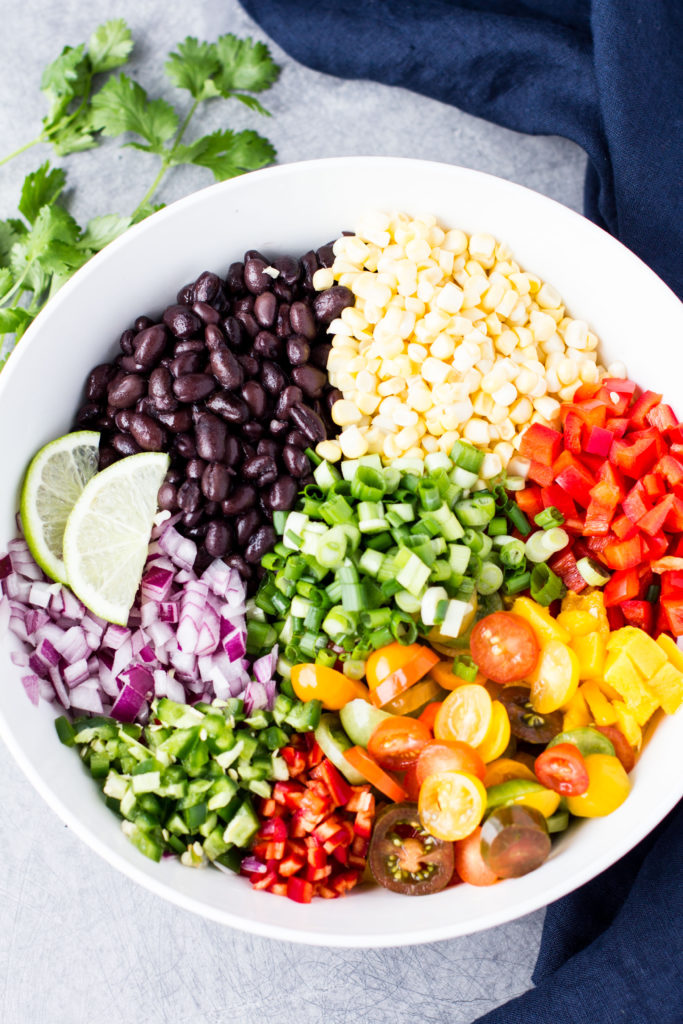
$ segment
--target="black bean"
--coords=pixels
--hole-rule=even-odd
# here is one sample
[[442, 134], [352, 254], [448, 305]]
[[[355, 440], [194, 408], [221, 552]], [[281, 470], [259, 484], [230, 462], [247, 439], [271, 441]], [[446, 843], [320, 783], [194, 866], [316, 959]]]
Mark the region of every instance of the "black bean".
[[328, 360], [332, 347], [331, 343], [325, 342], [321, 342], [314, 346], [311, 353], [310, 361], [313, 365], [322, 370], [326, 370]]
[[262, 330], [255, 337], [252, 350], [254, 355], [273, 360], [280, 360], [283, 346], [282, 340], [275, 335], [268, 331]]
[[284, 389], [279, 398], [276, 407], [276, 416], [282, 420], [288, 418], [292, 407], [295, 403], [303, 401], [303, 393], [300, 388], [293, 385], [290, 385]]
[[190, 352], [205, 354], [205, 343], [200, 339], [184, 339], [176, 342], [174, 346], [173, 353], [174, 357]]
[[190, 531], [199, 524], [203, 514], [203, 510], [199, 508], [192, 511], [184, 511], [180, 521], [185, 529], [185, 531], [188, 536], [192, 536]]
[[168, 471], [165, 478], [166, 482], [177, 484], [182, 482], [184, 478], [183, 474], [176, 468], [171, 467]]
[[148, 385], [148, 392], [157, 409], [161, 411], [172, 411], [177, 408], [178, 404], [172, 393], [172, 379], [171, 374], [168, 368], [159, 365], [150, 375]]
[[127, 373], [140, 373], [144, 372], [144, 367], [135, 359], [134, 355], [128, 356], [121, 355], [116, 361], [121, 370]]
[[254, 338], [260, 332], [260, 327], [253, 314], [246, 312], [248, 313], [237, 313], [236, 317], [242, 325], [247, 338]]
[[259, 294], [272, 285], [272, 277], [266, 273], [267, 264], [265, 260], [256, 256], [244, 260], [244, 283], [247, 289], [253, 294]]
[[210, 363], [212, 372], [221, 385], [229, 390], [236, 390], [244, 383], [244, 371], [236, 357], [224, 343], [211, 350]]
[[229, 290], [235, 294], [241, 294], [245, 291], [244, 278], [244, 264], [240, 261], [231, 264], [226, 275], [226, 284]]
[[292, 366], [299, 366], [307, 363], [311, 350], [309, 343], [302, 335], [292, 335], [287, 339], [286, 346], [287, 359]]
[[272, 523], [273, 521], [273, 512], [267, 500], [267, 494], [266, 496], [262, 493], [258, 500], [258, 506], [261, 517], [265, 522]]
[[273, 260], [272, 266], [280, 272], [280, 278], [287, 284], [291, 286], [296, 284], [299, 280], [301, 275], [301, 264], [297, 259], [289, 256], [283, 256]]
[[298, 487], [292, 476], [284, 475], [277, 479], [268, 492], [267, 501], [272, 510], [290, 510], [296, 498]]
[[136, 360], [145, 370], [149, 370], [158, 363], [165, 350], [167, 337], [166, 329], [161, 323], [143, 328], [134, 338], [134, 356]]
[[301, 258], [301, 262], [303, 269], [303, 286], [312, 292], [313, 288], [312, 280], [315, 273], [319, 268], [319, 263], [315, 252], [309, 251]]
[[267, 257], [260, 251], [256, 249], [250, 249], [245, 252], [244, 261], [245, 265], [251, 259], [257, 259], [263, 261], [266, 265], [270, 265], [269, 264]]
[[246, 423], [250, 416], [249, 406], [239, 397], [227, 391], [221, 391], [213, 394], [209, 397], [206, 403], [207, 408], [214, 412], [228, 422], [242, 424]]
[[243, 370], [246, 377], [254, 377], [258, 375], [260, 370], [260, 363], [254, 356], [246, 354], [241, 354], [236, 357]]
[[107, 391], [107, 386], [115, 372], [115, 368], [110, 364], [100, 364], [91, 371], [87, 379], [86, 386], [86, 396], [90, 402], [100, 402], [105, 398]]
[[178, 489], [178, 506], [185, 512], [195, 512], [198, 508], [201, 497], [200, 487], [195, 480], [188, 480]]
[[194, 301], [194, 283], [189, 283], [181, 288], [178, 292], [176, 297], [178, 305], [186, 305], [191, 306]]
[[207, 465], [202, 475], [201, 482], [201, 488], [204, 495], [209, 501], [215, 502], [219, 502], [225, 499], [228, 493], [230, 482], [230, 477], [228, 471], [225, 466], [218, 462], [214, 462]]
[[176, 433], [173, 439], [173, 446], [176, 452], [184, 459], [193, 459], [196, 455], [196, 447], [194, 439], [190, 433]]
[[276, 324], [276, 333], [278, 337], [288, 337], [291, 333], [291, 326], [289, 317], [290, 305], [287, 303], [281, 303], [278, 310]]
[[170, 306], [165, 310], [162, 319], [166, 325], [176, 337], [184, 338], [188, 338], [197, 333], [202, 328], [202, 322], [192, 311], [188, 306], [178, 304]]
[[203, 510], [205, 517], [209, 518], [214, 517], [220, 514], [220, 502], [208, 500], [204, 505], [204, 509]]
[[300, 403], [295, 403], [292, 407], [289, 414], [296, 427], [307, 437], [311, 444], [316, 444], [325, 439], [326, 435], [326, 430], [322, 420], [313, 410]]
[[119, 455], [126, 456], [139, 453], [141, 449], [133, 438], [129, 434], [115, 433], [111, 440], [111, 445]]
[[252, 564], [259, 563], [261, 559], [274, 545], [277, 539], [275, 531], [271, 525], [267, 524], [260, 527], [252, 535], [248, 543], [244, 552], [244, 558], [246, 562]]
[[177, 490], [173, 483], [168, 482], [164, 482], [161, 487], [158, 493], [157, 500], [160, 509], [164, 510], [173, 511], [177, 508]]
[[343, 394], [340, 390], [336, 388], [332, 388], [326, 393], [325, 398], [325, 403], [327, 407], [328, 411], [330, 411], [335, 402], [343, 398]]
[[267, 405], [267, 401], [266, 394], [262, 386], [257, 381], [248, 381], [242, 388], [241, 393], [248, 406], [251, 413], [256, 419], [260, 419], [264, 415]]
[[130, 432], [139, 446], [144, 451], [161, 451], [165, 444], [166, 438], [165, 432], [153, 418], [143, 413], [135, 412], [130, 417]]
[[265, 438], [258, 442], [257, 447], [257, 455], [268, 455], [276, 459], [278, 458], [281, 452], [281, 446], [271, 439]]
[[108, 404], [116, 409], [130, 408], [146, 393], [146, 383], [139, 375], [127, 374], [120, 379], [114, 378], [110, 383], [108, 389]]
[[134, 345], [133, 345], [135, 334], [134, 330], [126, 330], [121, 335], [119, 344], [121, 349], [124, 354], [128, 355], [132, 354]]
[[189, 409], [185, 408], [167, 411], [160, 411], [155, 414], [156, 419], [173, 433], [188, 432], [192, 426], [192, 419]]
[[157, 412], [156, 406], [153, 401], [149, 396], [145, 396], [136, 402], [135, 410], [136, 412], [155, 417]]
[[259, 512], [252, 508], [251, 510], [238, 517], [235, 522], [235, 536], [238, 548], [243, 549], [252, 535], [261, 523], [261, 518]]
[[270, 327], [275, 323], [277, 312], [277, 301], [275, 295], [269, 291], [265, 291], [258, 295], [254, 303], [254, 307], [253, 312], [256, 319], [263, 327]]
[[289, 431], [289, 424], [285, 421], [278, 419], [272, 419], [269, 424], [270, 435], [277, 438], [282, 436]]
[[224, 459], [227, 434], [227, 427], [224, 421], [217, 416], [207, 412], [201, 412], [197, 418], [195, 425], [195, 436], [197, 451], [200, 457], [210, 462], [220, 462]]
[[247, 314], [253, 314], [254, 302], [254, 296], [250, 294], [241, 297], [234, 302], [234, 313], [235, 317], [240, 317]]
[[207, 374], [195, 373], [189, 373], [176, 379], [173, 384], [173, 392], [178, 399], [185, 402], [195, 402], [211, 394], [215, 390], [216, 384], [213, 378]]
[[225, 454], [223, 460], [226, 466], [233, 467], [239, 460], [241, 451], [239, 442], [236, 437], [229, 435], [226, 437]]
[[170, 371], [174, 378], [178, 378], [190, 374], [195, 374], [199, 373], [202, 367], [204, 360], [200, 352], [191, 351], [184, 352], [172, 359], [169, 365]]
[[107, 446], [105, 447], [100, 447], [99, 451], [98, 466], [100, 470], [106, 468], [117, 460], [117, 452], [112, 448]]
[[263, 437], [265, 430], [263, 424], [255, 420], [251, 420], [242, 427], [242, 433], [251, 443], [256, 442]]
[[90, 402], [83, 405], [80, 409], [76, 417], [76, 421], [79, 426], [86, 427], [95, 424], [101, 413], [101, 406], [95, 403]]
[[215, 273], [208, 271], [204, 271], [197, 279], [194, 285], [194, 298], [196, 302], [207, 303], [211, 303], [221, 288], [221, 282], [219, 277]]
[[301, 430], [291, 430], [285, 439], [287, 445], [304, 449], [309, 446], [309, 439]]
[[[192, 525], [188, 523], [188, 527], [186, 533], [188, 537], [196, 541], [199, 546], [203, 540], [208, 529], [208, 523], [200, 521], [204, 511], [199, 510], [195, 513], [191, 513], [192, 519]], [[198, 568], [201, 573], [206, 566], [206, 560], [205, 559], [195, 562], [195, 568]], [[195, 521], [197, 516], [200, 516], [199, 520]]]
[[284, 448], [282, 454], [283, 462], [289, 474], [293, 477], [300, 478], [306, 475], [310, 472], [310, 464], [308, 458], [300, 447], [288, 444]]
[[130, 433], [131, 418], [134, 414], [131, 410], [125, 409], [117, 412], [114, 417], [114, 421], [119, 431], [126, 433]]
[[307, 363], [306, 365], [294, 367], [291, 372], [291, 376], [296, 385], [300, 387], [306, 396], [313, 398], [319, 398], [327, 381], [326, 373]]
[[243, 325], [240, 320], [233, 316], [224, 318], [222, 325], [228, 345], [233, 351], [242, 348], [247, 342], [248, 336]]
[[256, 491], [253, 486], [246, 484], [241, 484], [233, 491], [229, 497], [222, 501], [221, 506], [223, 513], [228, 516], [238, 515], [243, 513], [255, 505], [257, 497]]
[[199, 480], [202, 478], [204, 471], [207, 467], [207, 463], [200, 458], [194, 457], [187, 462], [185, 468], [185, 474], [187, 479], [192, 480]]
[[248, 580], [251, 578], [253, 572], [252, 567], [247, 564], [241, 555], [233, 554], [225, 559], [227, 565], [236, 570], [243, 579]]
[[317, 330], [313, 313], [309, 305], [301, 301], [293, 302], [290, 309], [290, 323], [293, 331], [310, 341], [316, 337]]
[[326, 268], [330, 267], [334, 264], [335, 257], [333, 249], [334, 242], [329, 242], [316, 250], [316, 255], [318, 259], [320, 266]]
[[292, 302], [295, 296], [294, 293], [294, 289], [286, 284], [279, 278], [273, 282], [273, 292], [279, 300], [288, 304]]
[[204, 324], [216, 324], [220, 322], [221, 318], [221, 314], [213, 306], [206, 302], [196, 301], [192, 306], [193, 312], [201, 319]]
[[313, 300], [313, 310], [318, 321], [323, 324], [328, 324], [340, 316], [343, 309], [353, 305], [355, 300], [352, 291], [345, 286], [336, 285], [317, 294]]
[[208, 525], [204, 540], [204, 545], [208, 554], [215, 558], [219, 558], [225, 555], [229, 548], [230, 542], [229, 530], [226, 524], [218, 520], [213, 520]]
[[279, 395], [287, 384], [286, 377], [278, 365], [269, 360], [264, 359], [261, 366], [261, 373], [260, 378], [263, 385], [268, 392], [272, 395]]
[[267, 455], [254, 455], [246, 460], [243, 465], [242, 470], [244, 477], [250, 480], [256, 480], [261, 487], [273, 482], [277, 477], [277, 465], [275, 459]]
[[211, 351], [222, 346], [225, 342], [223, 334], [221, 330], [217, 325], [210, 324], [206, 327], [204, 335], [206, 347]]

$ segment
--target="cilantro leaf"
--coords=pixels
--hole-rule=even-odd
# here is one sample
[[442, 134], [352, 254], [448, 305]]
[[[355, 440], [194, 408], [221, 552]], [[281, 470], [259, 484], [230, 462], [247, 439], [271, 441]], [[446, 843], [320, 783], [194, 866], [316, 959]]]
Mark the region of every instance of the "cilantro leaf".
[[200, 139], [190, 145], [175, 147], [172, 163], [188, 163], [206, 167], [212, 171], [216, 180], [221, 181], [238, 175], [246, 171], [257, 169], [270, 163], [275, 159], [276, 153], [270, 142], [254, 131], [246, 130], [236, 133], [226, 129], [217, 131]]
[[189, 91], [194, 99], [204, 99], [219, 94], [211, 79], [214, 74], [220, 70], [221, 64], [214, 44], [199, 41], [195, 38], [189, 36], [177, 46], [177, 52], [171, 52], [165, 67], [166, 72], [177, 87]]
[[[59, 241], [71, 246], [78, 240], [80, 229], [74, 219], [61, 206], [42, 206], [32, 228], [25, 236], [14, 244], [10, 256], [10, 265], [17, 278], [21, 278], [36, 292], [45, 287], [44, 270], [49, 268], [51, 262], [50, 249]], [[46, 267], [41, 266], [42, 261], [46, 263]]]
[[19, 337], [34, 318], [27, 310], [20, 307], [13, 307], [11, 308], [0, 309], [0, 334], [16, 333]]
[[270, 113], [260, 102], [256, 97], [241, 93], [232, 93], [231, 98], [237, 99], [249, 109], [264, 116], [271, 117]]
[[47, 161], [35, 171], [28, 174], [23, 183], [18, 209], [30, 224], [34, 223], [42, 206], [53, 204], [62, 191], [67, 177], [61, 168], [51, 168]]
[[89, 62], [85, 54], [85, 43], [75, 47], [65, 46], [60, 55], [45, 68], [41, 82], [41, 88], [50, 103], [49, 113], [43, 120], [44, 129], [48, 130], [56, 126], [67, 110], [72, 100], [85, 94], [89, 86], [90, 72]]
[[260, 92], [270, 87], [277, 78], [280, 70], [272, 59], [268, 48], [263, 42], [255, 42], [249, 37], [241, 39], [229, 33], [218, 38], [215, 46], [221, 66], [219, 73], [215, 77], [215, 82], [220, 94], [227, 98], [237, 91]]
[[135, 133], [147, 141], [148, 145], [132, 144], [149, 152], [160, 153], [164, 151], [163, 143], [173, 136], [178, 127], [178, 117], [173, 107], [163, 99], [150, 100], [145, 90], [122, 72], [118, 77], [111, 77], [92, 99], [92, 127], [107, 136], [113, 137], [128, 132]]
[[77, 118], [74, 122], [51, 137], [52, 144], [56, 154], [62, 156], [91, 149], [97, 146], [99, 140], [88, 130], [88, 121], [83, 118]]
[[90, 220], [77, 244], [80, 249], [95, 252], [99, 251], [125, 231], [131, 225], [131, 218], [111, 214], [94, 218]]
[[22, 222], [8, 220], [6, 221], [0, 221], [0, 266], [7, 266], [12, 248], [19, 238], [21, 233], [16, 226], [20, 225], [25, 235], [26, 229]]
[[9, 291], [14, 281], [14, 276], [7, 266], [0, 269], [0, 299]]
[[133, 47], [132, 34], [127, 24], [123, 18], [109, 20], [98, 27], [92, 34], [88, 42], [88, 53], [93, 74], [99, 73], [110, 70], [125, 63]]

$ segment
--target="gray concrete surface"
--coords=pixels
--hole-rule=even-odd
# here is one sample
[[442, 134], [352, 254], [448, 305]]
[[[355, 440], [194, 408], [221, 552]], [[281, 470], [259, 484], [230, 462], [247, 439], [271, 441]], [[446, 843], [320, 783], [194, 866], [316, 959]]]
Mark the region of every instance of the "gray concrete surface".
[[[543, 912], [477, 935], [426, 946], [363, 952], [304, 947], [257, 938], [204, 921], [159, 900], [109, 867], [67, 830], [29, 785], [4, 747], [0, 748], [0, 1020], [5, 1024], [243, 1024], [318, 1024], [442, 1024], [465, 1024], [529, 987], [541, 932]], [[256, 126], [276, 144], [279, 162], [346, 154], [417, 155], [482, 169], [536, 189], [579, 210], [585, 159], [579, 148], [562, 139], [523, 137], [404, 91], [364, 82], [345, 82], [305, 70], [274, 48], [283, 70], [280, 80], [264, 99], [274, 117], [262, 122], [241, 107], [215, 102], [197, 119], [203, 133], [224, 126]], [[234, 0], [170, 6], [158, 0], [93, 0], [87, 5], [71, 0], [48, 6], [41, 0], [3, 5], [0, 71], [0, 152], [9, 152], [36, 134], [44, 108], [38, 85], [43, 67], [66, 42], [76, 44], [108, 17], [125, 16], [137, 41], [131, 69], [150, 92], [179, 100], [162, 74], [165, 53], [188, 33], [209, 40], [226, 31], [263, 36]], [[150, 157], [107, 140], [99, 149], [66, 158], [72, 211], [81, 220], [101, 213], [130, 211], [144, 193], [156, 170]], [[23, 176], [50, 154], [39, 146], [0, 170], [0, 216], [13, 215]], [[212, 181], [208, 171], [186, 167], [171, 173], [158, 198], [168, 202]]]

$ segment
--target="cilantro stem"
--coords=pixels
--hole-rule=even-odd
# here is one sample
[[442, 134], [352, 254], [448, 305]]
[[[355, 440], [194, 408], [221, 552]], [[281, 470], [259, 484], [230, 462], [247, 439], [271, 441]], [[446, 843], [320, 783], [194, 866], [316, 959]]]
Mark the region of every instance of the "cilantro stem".
[[40, 135], [20, 147], [19, 148], [0, 159], [0, 166], [1, 166], [18, 156], [22, 153], [45, 140], [42, 132]]
[[171, 146], [162, 159], [161, 166], [155, 178], [131, 215], [134, 224], [138, 216], [154, 195], [168, 170], [172, 165], [172, 158], [178, 147], [201, 101], [197, 98], [193, 103], [178, 130]]

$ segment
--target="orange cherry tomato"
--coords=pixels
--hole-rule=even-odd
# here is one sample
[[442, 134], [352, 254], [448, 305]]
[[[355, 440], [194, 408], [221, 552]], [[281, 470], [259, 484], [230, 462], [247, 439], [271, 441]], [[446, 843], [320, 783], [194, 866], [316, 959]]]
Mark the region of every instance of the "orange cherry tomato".
[[611, 725], [606, 725], [602, 726], [596, 725], [593, 727], [600, 732], [611, 741], [615, 749], [615, 754], [628, 774], [633, 768], [636, 760], [635, 751], [622, 732], [618, 727]]
[[324, 707], [330, 710], [339, 710], [351, 701], [357, 698], [368, 699], [368, 690], [361, 682], [349, 678], [342, 673], [328, 667], [313, 663], [294, 665], [291, 670], [291, 683], [298, 700], [306, 701], [317, 699], [321, 701]]
[[414, 684], [407, 690], [383, 706], [383, 710], [399, 715], [411, 715], [427, 703], [441, 694], [441, 687], [428, 676]]
[[426, 705], [426, 706], [418, 717], [418, 720], [423, 722], [431, 731], [433, 731], [435, 719], [441, 707], [442, 702], [432, 702]]
[[484, 778], [484, 784], [487, 789], [513, 779], [524, 779], [535, 781], [536, 777], [532, 769], [516, 757], [512, 758], [501, 757], [486, 765], [486, 774]]
[[589, 776], [583, 756], [578, 748], [573, 743], [560, 743], [544, 750], [535, 760], [535, 773], [539, 781], [548, 788], [564, 796], [579, 796], [587, 791], [589, 784]]
[[539, 646], [532, 627], [522, 617], [510, 612], [495, 612], [480, 620], [473, 628], [470, 640], [470, 648], [472, 657], [485, 676], [497, 683], [505, 684], [524, 679], [535, 668], [539, 653]]
[[372, 734], [368, 743], [368, 751], [381, 767], [393, 771], [400, 771], [417, 762], [420, 752], [431, 739], [431, 732], [425, 724], [417, 719], [398, 716], [392, 716], [381, 721]]
[[351, 766], [367, 779], [369, 783], [394, 802], [400, 803], [408, 800], [408, 795], [404, 789], [394, 778], [387, 774], [367, 752], [366, 750], [359, 746], [354, 746], [344, 752], [344, 756]]
[[499, 880], [497, 875], [488, 867], [481, 854], [481, 827], [477, 826], [469, 836], [454, 843], [455, 868], [459, 876], [463, 881], [476, 886], [486, 886], [494, 884]]
[[421, 751], [416, 764], [416, 775], [420, 786], [431, 775], [445, 771], [463, 771], [468, 772], [483, 780], [486, 774], [486, 767], [480, 755], [470, 746], [466, 743], [454, 740], [434, 740], [426, 745]]
[[396, 698], [425, 676], [439, 660], [438, 655], [429, 648], [419, 644], [403, 645], [396, 642], [371, 653], [366, 664], [366, 678], [371, 691], [371, 700], [376, 706], [381, 707]]

